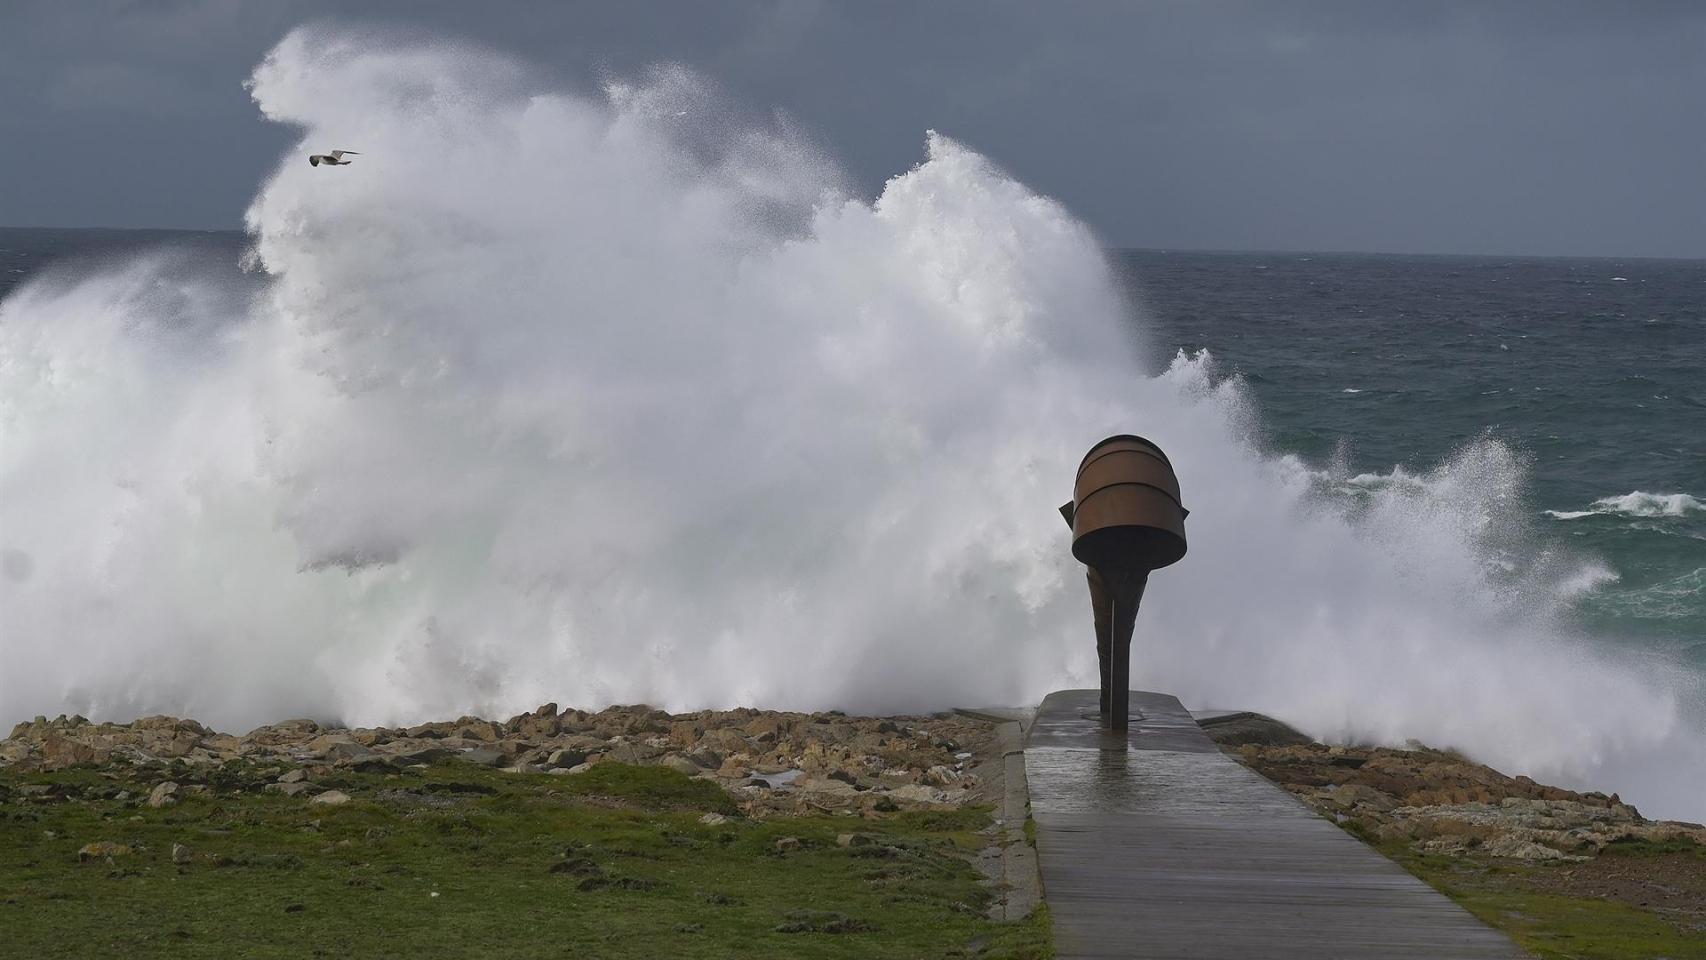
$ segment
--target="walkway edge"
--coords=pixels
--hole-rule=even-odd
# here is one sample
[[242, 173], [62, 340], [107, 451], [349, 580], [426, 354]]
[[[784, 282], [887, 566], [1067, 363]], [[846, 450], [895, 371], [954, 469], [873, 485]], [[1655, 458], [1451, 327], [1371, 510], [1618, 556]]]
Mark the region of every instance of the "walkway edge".
[[1034, 911], [1042, 899], [1041, 878], [1037, 854], [1028, 836], [1026, 827], [1030, 817], [1030, 802], [1023, 747], [1025, 731], [1020, 722], [1010, 721], [999, 725], [996, 731], [1000, 740], [1004, 770], [1004, 795], [1001, 809], [1002, 829], [1001, 835], [1003, 895], [998, 905], [1001, 921], [1023, 920]]

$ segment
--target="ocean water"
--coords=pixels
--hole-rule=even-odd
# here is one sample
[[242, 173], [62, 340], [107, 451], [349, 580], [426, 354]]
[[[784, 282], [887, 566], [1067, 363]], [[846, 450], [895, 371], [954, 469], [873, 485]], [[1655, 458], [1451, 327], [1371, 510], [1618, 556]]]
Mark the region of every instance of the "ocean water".
[[[1425, 474], [1480, 440], [1505, 445], [1526, 469], [1515, 509], [1533, 524], [1541, 550], [1571, 551], [1592, 559], [1571, 605], [1572, 617], [1610, 642], [1669, 652], [1706, 674], [1706, 261], [1309, 254], [1127, 252], [1115, 254], [1128, 287], [1169, 349], [1210, 349], [1226, 370], [1240, 374], [1258, 400], [1267, 448], [1338, 466], [1349, 493], [1381, 485], [1426, 482]], [[1520, 562], [1521, 558], [1488, 557], [1488, 563]]]
[[[1706, 676], [1702, 663], [1702, 264], [1108, 252], [1070, 212], [950, 137], [926, 134], [918, 163], [862, 197], [817, 146], [676, 67], [590, 91], [560, 88], [502, 53], [318, 27], [292, 31], [256, 69], [249, 87], [262, 114], [303, 134], [258, 185], [241, 235], [0, 233], [0, 719], [73, 711], [97, 718], [173, 712], [233, 730], [292, 716], [387, 725], [466, 713], [509, 715], [542, 702], [918, 710], [958, 703], [1025, 702], [1096, 676], [1083, 580], [1056, 512], [1081, 454], [1103, 435], [1138, 431], [1169, 451], [1191, 508], [1189, 556], [1153, 577], [1139, 623], [1133, 682], [1200, 707], [1263, 709], [1327, 740], [1441, 744], [1547, 781], [1619, 791], [1650, 814], [1706, 818]], [[301, 155], [330, 139], [363, 152], [351, 167], [311, 169]]]

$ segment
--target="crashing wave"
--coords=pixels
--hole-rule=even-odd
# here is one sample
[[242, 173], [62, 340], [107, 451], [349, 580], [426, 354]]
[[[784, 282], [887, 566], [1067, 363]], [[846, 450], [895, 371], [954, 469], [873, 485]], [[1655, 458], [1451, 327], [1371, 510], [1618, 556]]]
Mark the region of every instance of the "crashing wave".
[[1706, 511], [1706, 502], [1686, 494], [1656, 494], [1637, 491], [1623, 495], [1603, 498], [1594, 501], [1588, 509], [1575, 511], [1544, 510], [1545, 515], [1561, 520], [1570, 520], [1599, 515], [1620, 515], [1636, 517], [1679, 517], [1696, 512]]
[[1133, 681], [1200, 705], [1264, 710], [1325, 738], [1454, 745], [1513, 772], [1615, 787], [1662, 813], [1701, 815], [1706, 773], [1688, 677], [1605, 647], [1571, 627], [1567, 596], [1592, 566], [1536, 542], [1521, 505], [1527, 467], [1506, 445], [1483, 439], [1429, 470], [1357, 478], [1265, 452], [1251, 393], [1204, 354], [1180, 355], [1157, 376], [1094, 236], [1063, 209], [948, 137], [930, 135], [923, 160], [863, 200], [831, 162], [784, 125], [747, 122], [690, 73], [670, 68], [592, 96], [552, 88], [526, 67], [472, 47], [398, 43], [327, 27], [294, 31], [256, 69], [251, 90], [265, 115], [302, 130], [302, 146], [358, 138], [365, 161], [332, 176], [286, 157], [248, 210], [250, 286], [163, 272], [146, 258], [72, 283], [30, 281], [0, 304], [1, 714], [190, 715], [228, 729], [305, 714], [384, 725], [469, 713], [506, 716], [545, 701], [906, 711], [958, 703], [1021, 702], [1096, 678], [1083, 580], [1056, 512], [1082, 451], [1103, 435], [1138, 430], [1169, 452], [1191, 508], [1190, 557], [1154, 577], [1140, 622]]

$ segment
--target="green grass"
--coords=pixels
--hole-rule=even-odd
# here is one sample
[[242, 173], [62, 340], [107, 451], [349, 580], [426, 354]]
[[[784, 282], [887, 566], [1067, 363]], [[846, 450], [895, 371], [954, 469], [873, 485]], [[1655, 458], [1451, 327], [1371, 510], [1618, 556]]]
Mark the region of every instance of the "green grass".
[[1685, 838], [1660, 841], [1626, 838], [1611, 841], [1603, 849], [1600, 855], [1621, 856], [1639, 858], [1648, 858], [1678, 854], [1706, 861], [1706, 846]]
[[1627, 904], [1522, 891], [1520, 890], [1447, 890], [1448, 894], [1480, 919], [1504, 931], [1535, 957], [1562, 960], [1633, 960], [1706, 958], [1706, 938], [1683, 930], [1657, 916]]
[[[0, 957], [335, 957], [672, 958], [751, 957], [898, 958], [966, 956], [1016, 959], [1052, 956], [1046, 911], [1018, 924], [996, 924], [982, 917], [990, 895], [962, 856], [982, 843], [988, 810], [894, 813], [874, 822], [839, 816], [700, 824], [704, 812], [736, 813], [732, 800], [715, 785], [664, 769], [603, 764], [576, 776], [518, 775], [447, 763], [424, 771], [340, 775], [321, 780], [355, 797], [346, 805], [328, 807], [253, 789], [281, 769], [234, 766], [206, 774], [209, 791], [162, 810], [136, 803], [159, 780], [195, 781], [188, 768], [77, 770], [0, 776]], [[95, 840], [126, 844], [133, 853], [80, 865], [77, 850]], [[23, 798], [17, 786], [50, 784], [61, 797]], [[868, 833], [876, 842], [843, 849], [838, 833]], [[172, 863], [173, 843], [191, 848], [191, 863]]]
[[[1547, 960], [1706, 960], [1706, 937], [1634, 905], [1589, 897], [1576, 897], [1536, 890], [1527, 880], [1559, 867], [1554, 865], [1496, 864], [1473, 859], [1417, 854], [1400, 841], [1376, 845], [1382, 852], [1491, 926], [1506, 933], [1533, 956]], [[1602, 856], [1657, 856], [1667, 854], [1687, 854], [1706, 857], [1706, 849], [1686, 841], [1664, 844], [1640, 842], [1610, 845]]]

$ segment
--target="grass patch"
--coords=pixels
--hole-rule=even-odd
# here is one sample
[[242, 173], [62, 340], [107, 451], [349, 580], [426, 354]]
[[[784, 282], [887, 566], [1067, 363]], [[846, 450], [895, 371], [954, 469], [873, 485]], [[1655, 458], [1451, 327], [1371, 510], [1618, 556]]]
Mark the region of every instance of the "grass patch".
[[1636, 838], [1620, 838], [1609, 843], [1601, 850], [1601, 855], [1647, 858], [1680, 854], [1706, 861], [1706, 847], [1690, 839], [1680, 838], [1663, 841], [1652, 841]]
[[1698, 932], [1690, 933], [1652, 914], [1629, 905], [1607, 901], [1510, 890], [1458, 889], [1448, 894], [1481, 920], [1506, 932], [1535, 957], [1563, 960], [1632, 960], [1706, 958], [1706, 940]]
[[[994, 924], [982, 916], [990, 897], [963, 855], [981, 845], [988, 810], [895, 813], [876, 820], [811, 817], [701, 824], [704, 812], [737, 813], [732, 800], [714, 784], [661, 768], [601, 764], [572, 777], [506, 773], [450, 762], [422, 770], [339, 774], [319, 780], [355, 798], [340, 806], [322, 806], [258, 789], [284, 768], [264, 765], [197, 771], [181, 765], [21, 774], [0, 770], [0, 953], [12, 956], [482, 958], [895, 958], [969, 956], [1015, 960], [1052, 956], [1046, 911], [1018, 924]], [[162, 810], [141, 802], [163, 778], [208, 789]], [[127, 846], [133, 852], [79, 862], [78, 849], [99, 840]], [[836, 836], [852, 831], [875, 841], [843, 849]]]
[[[1397, 843], [1381, 845], [1381, 851], [1485, 922], [1507, 934], [1535, 957], [1560, 960], [1706, 960], [1706, 935], [1636, 905], [1593, 897], [1565, 895], [1534, 889], [1547, 872], [1566, 868], [1555, 865], [1489, 862], [1475, 859], [1420, 855]], [[1602, 856], [1656, 856], [1683, 851], [1672, 844], [1635, 843], [1615, 853], [1609, 849]], [[1698, 845], [1687, 844], [1688, 852], [1698, 853]]]

